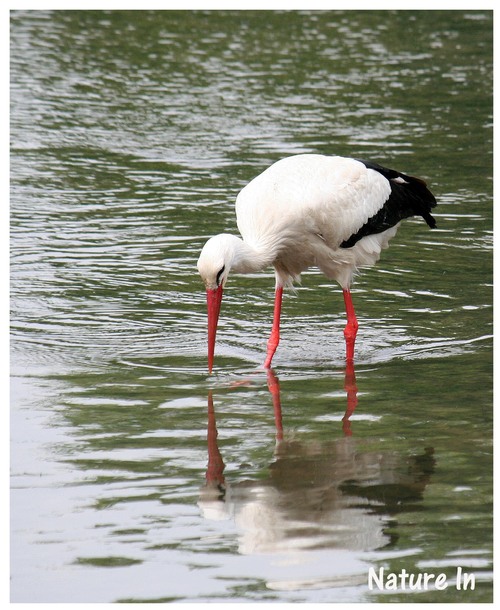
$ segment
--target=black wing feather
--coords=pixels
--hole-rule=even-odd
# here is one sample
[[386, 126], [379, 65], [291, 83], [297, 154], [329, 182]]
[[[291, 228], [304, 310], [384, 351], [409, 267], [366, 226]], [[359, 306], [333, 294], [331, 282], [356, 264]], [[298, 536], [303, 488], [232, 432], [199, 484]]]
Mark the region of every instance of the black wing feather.
[[349, 248], [355, 245], [359, 240], [368, 235], [382, 232], [392, 227], [402, 220], [412, 216], [421, 216], [431, 228], [435, 228], [436, 222], [430, 213], [431, 209], [437, 205], [436, 199], [422, 179], [407, 175], [397, 171], [383, 167], [375, 163], [358, 159], [362, 163], [369, 169], [375, 170], [381, 174], [391, 183], [391, 194], [381, 209], [364, 224], [357, 233], [352, 235], [339, 246], [343, 248]]

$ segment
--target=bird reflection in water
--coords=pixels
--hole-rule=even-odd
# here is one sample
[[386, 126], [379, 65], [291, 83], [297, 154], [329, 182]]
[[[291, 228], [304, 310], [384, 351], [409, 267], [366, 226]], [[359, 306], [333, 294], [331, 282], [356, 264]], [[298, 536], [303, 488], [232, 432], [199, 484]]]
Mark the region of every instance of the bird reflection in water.
[[267, 478], [229, 483], [225, 480], [223, 459], [218, 447], [216, 421], [212, 393], [208, 397], [208, 464], [205, 487], [201, 491], [199, 505], [206, 518], [219, 520], [233, 518], [240, 530], [238, 551], [243, 554], [266, 553], [296, 553], [324, 550], [367, 552], [390, 547], [397, 541], [394, 516], [404, 511], [417, 510], [434, 470], [435, 462], [432, 448], [423, 449], [418, 455], [404, 455], [396, 450], [378, 447], [375, 439], [356, 439], [352, 432], [350, 418], [357, 406], [357, 390], [353, 363], [347, 365], [344, 384], [347, 396], [347, 407], [342, 422], [343, 436], [330, 440], [288, 438], [283, 429], [279, 379], [270, 368], [267, 373], [267, 380], [274, 407], [277, 444]]

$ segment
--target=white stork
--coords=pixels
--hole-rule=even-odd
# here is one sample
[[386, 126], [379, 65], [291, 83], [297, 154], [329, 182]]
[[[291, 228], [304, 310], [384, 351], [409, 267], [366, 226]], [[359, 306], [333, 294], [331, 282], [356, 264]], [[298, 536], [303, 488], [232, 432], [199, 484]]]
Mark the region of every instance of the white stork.
[[197, 266], [206, 287], [208, 315], [208, 368], [212, 372], [216, 332], [224, 286], [230, 272], [253, 273], [274, 265], [276, 284], [273, 325], [267, 348], [267, 355], [264, 366], [269, 368], [280, 339], [279, 330], [283, 289], [299, 279], [301, 272], [315, 265], [329, 278], [336, 280], [342, 287], [347, 316], [347, 324], [344, 330], [347, 362], [352, 361], [358, 326], [350, 291], [353, 275], [359, 267], [373, 265], [396, 232], [402, 219], [415, 215], [421, 216], [432, 229], [436, 224], [430, 212], [437, 202], [423, 180], [363, 160], [314, 154], [302, 154], [285, 158], [272, 165], [243, 188], [236, 199], [237, 224], [242, 238], [229, 234], [219, 234], [209, 239], [201, 251]]

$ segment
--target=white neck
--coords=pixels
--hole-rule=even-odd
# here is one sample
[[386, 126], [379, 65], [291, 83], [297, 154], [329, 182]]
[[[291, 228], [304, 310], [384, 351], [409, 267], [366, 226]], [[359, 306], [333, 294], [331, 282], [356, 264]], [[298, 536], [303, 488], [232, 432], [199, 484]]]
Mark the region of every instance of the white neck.
[[233, 235], [227, 235], [228, 254], [230, 254], [231, 260], [231, 270], [238, 273], [251, 273], [260, 271], [271, 265], [275, 258], [275, 254], [273, 249], [266, 250], [256, 249], [240, 238]]

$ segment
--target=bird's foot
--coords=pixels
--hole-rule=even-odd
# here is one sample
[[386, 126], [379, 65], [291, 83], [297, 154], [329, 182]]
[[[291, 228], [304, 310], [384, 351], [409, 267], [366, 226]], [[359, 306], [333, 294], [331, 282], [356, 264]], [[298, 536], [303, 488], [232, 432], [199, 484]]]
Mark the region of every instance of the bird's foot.
[[264, 363], [264, 368], [271, 368], [272, 359], [277, 349], [279, 342], [279, 335], [275, 335], [275, 333], [272, 333], [267, 345], [267, 354], [266, 359]]
[[264, 368], [269, 369], [271, 368], [272, 359], [277, 348], [277, 344], [276, 347], [272, 348], [273, 349], [268, 349], [267, 355], [263, 366]]
[[354, 352], [355, 340], [357, 335], [358, 325], [357, 321], [355, 321], [347, 324], [344, 330], [344, 334], [346, 345], [346, 361], [351, 363], [354, 359]]

